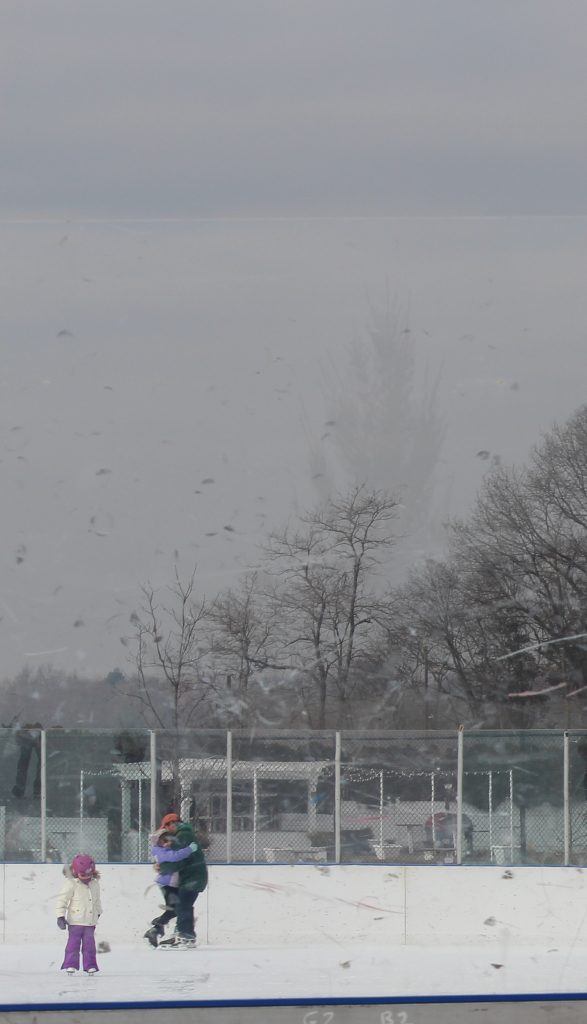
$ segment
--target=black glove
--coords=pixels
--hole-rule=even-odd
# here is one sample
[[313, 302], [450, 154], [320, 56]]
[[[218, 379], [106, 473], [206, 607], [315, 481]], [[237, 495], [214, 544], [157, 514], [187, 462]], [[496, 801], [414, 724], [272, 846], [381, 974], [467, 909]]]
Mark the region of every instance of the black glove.
[[65, 917], [62, 916], [57, 919], [57, 925], [59, 929], [64, 930], [65, 930], [67, 926]]

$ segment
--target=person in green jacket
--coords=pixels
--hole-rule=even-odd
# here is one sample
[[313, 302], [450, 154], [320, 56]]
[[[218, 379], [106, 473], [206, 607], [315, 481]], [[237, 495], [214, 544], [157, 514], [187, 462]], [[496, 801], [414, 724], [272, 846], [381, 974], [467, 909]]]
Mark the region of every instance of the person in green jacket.
[[194, 904], [198, 895], [206, 889], [208, 880], [208, 871], [201, 843], [197, 841], [191, 825], [187, 822], [182, 822], [178, 815], [170, 814], [164, 817], [165, 826], [173, 832], [175, 849], [181, 849], [192, 846], [192, 854], [183, 860], [167, 863], [162, 859], [159, 863], [159, 870], [163, 874], [178, 872], [177, 901], [176, 907], [177, 917], [177, 932], [172, 938], [161, 943], [160, 947], [167, 946], [171, 948], [190, 948], [196, 946], [196, 938], [194, 922]]

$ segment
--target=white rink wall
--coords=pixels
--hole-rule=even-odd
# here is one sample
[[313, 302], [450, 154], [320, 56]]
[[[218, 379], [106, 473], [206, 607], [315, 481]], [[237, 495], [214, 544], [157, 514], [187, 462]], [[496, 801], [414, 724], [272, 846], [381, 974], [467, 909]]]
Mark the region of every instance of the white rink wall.
[[[351, 866], [211, 865], [210, 885], [196, 903], [197, 928], [200, 944], [234, 947], [305, 945], [321, 943], [370, 944], [381, 946], [484, 945], [497, 943], [541, 948], [574, 945], [587, 946], [587, 874], [582, 868], [490, 867]], [[0, 864], [0, 943], [9, 944], [64, 942], [55, 922], [55, 899], [64, 878], [58, 865]], [[151, 867], [147, 865], [99, 865], [104, 911], [95, 936], [112, 944], [143, 943], [142, 935], [161, 903]]]

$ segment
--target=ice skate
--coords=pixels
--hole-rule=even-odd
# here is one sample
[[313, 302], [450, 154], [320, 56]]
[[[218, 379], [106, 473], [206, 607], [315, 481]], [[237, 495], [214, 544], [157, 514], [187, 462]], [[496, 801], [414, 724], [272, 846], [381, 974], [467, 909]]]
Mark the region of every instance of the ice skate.
[[86, 973], [91, 976], [95, 975], [97, 972], [97, 968], [91, 967], [93, 968], [89, 968]]
[[73, 975], [76, 973], [77, 973], [75, 968], [71, 967], [67, 967], [69, 968], [66, 968], [66, 973], [69, 975]]
[[159, 938], [164, 935], [164, 930], [162, 926], [158, 925], [152, 925], [144, 934], [144, 936], [153, 947], [157, 949]]
[[180, 950], [194, 949], [196, 948], [197, 942], [195, 935], [194, 937], [179, 937], [178, 942], [175, 948], [182, 949]]

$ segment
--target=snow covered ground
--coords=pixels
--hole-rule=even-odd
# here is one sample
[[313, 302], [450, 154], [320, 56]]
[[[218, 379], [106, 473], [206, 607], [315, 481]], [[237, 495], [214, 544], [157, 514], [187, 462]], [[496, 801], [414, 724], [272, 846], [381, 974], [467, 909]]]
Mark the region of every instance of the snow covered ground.
[[113, 947], [110, 953], [99, 955], [100, 973], [93, 978], [82, 974], [71, 977], [61, 972], [62, 944], [57, 940], [54, 945], [0, 946], [0, 1008], [24, 1004], [76, 1004], [237, 1000], [310, 1000], [452, 996], [497, 996], [552, 993], [587, 993], [587, 964], [582, 949], [518, 950], [501, 948], [427, 948], [352, 946], [333, 940], [332, 945], [301, 948], [225, 948], [206, 946], [187, 951], [167, 951], [135, 946]]

